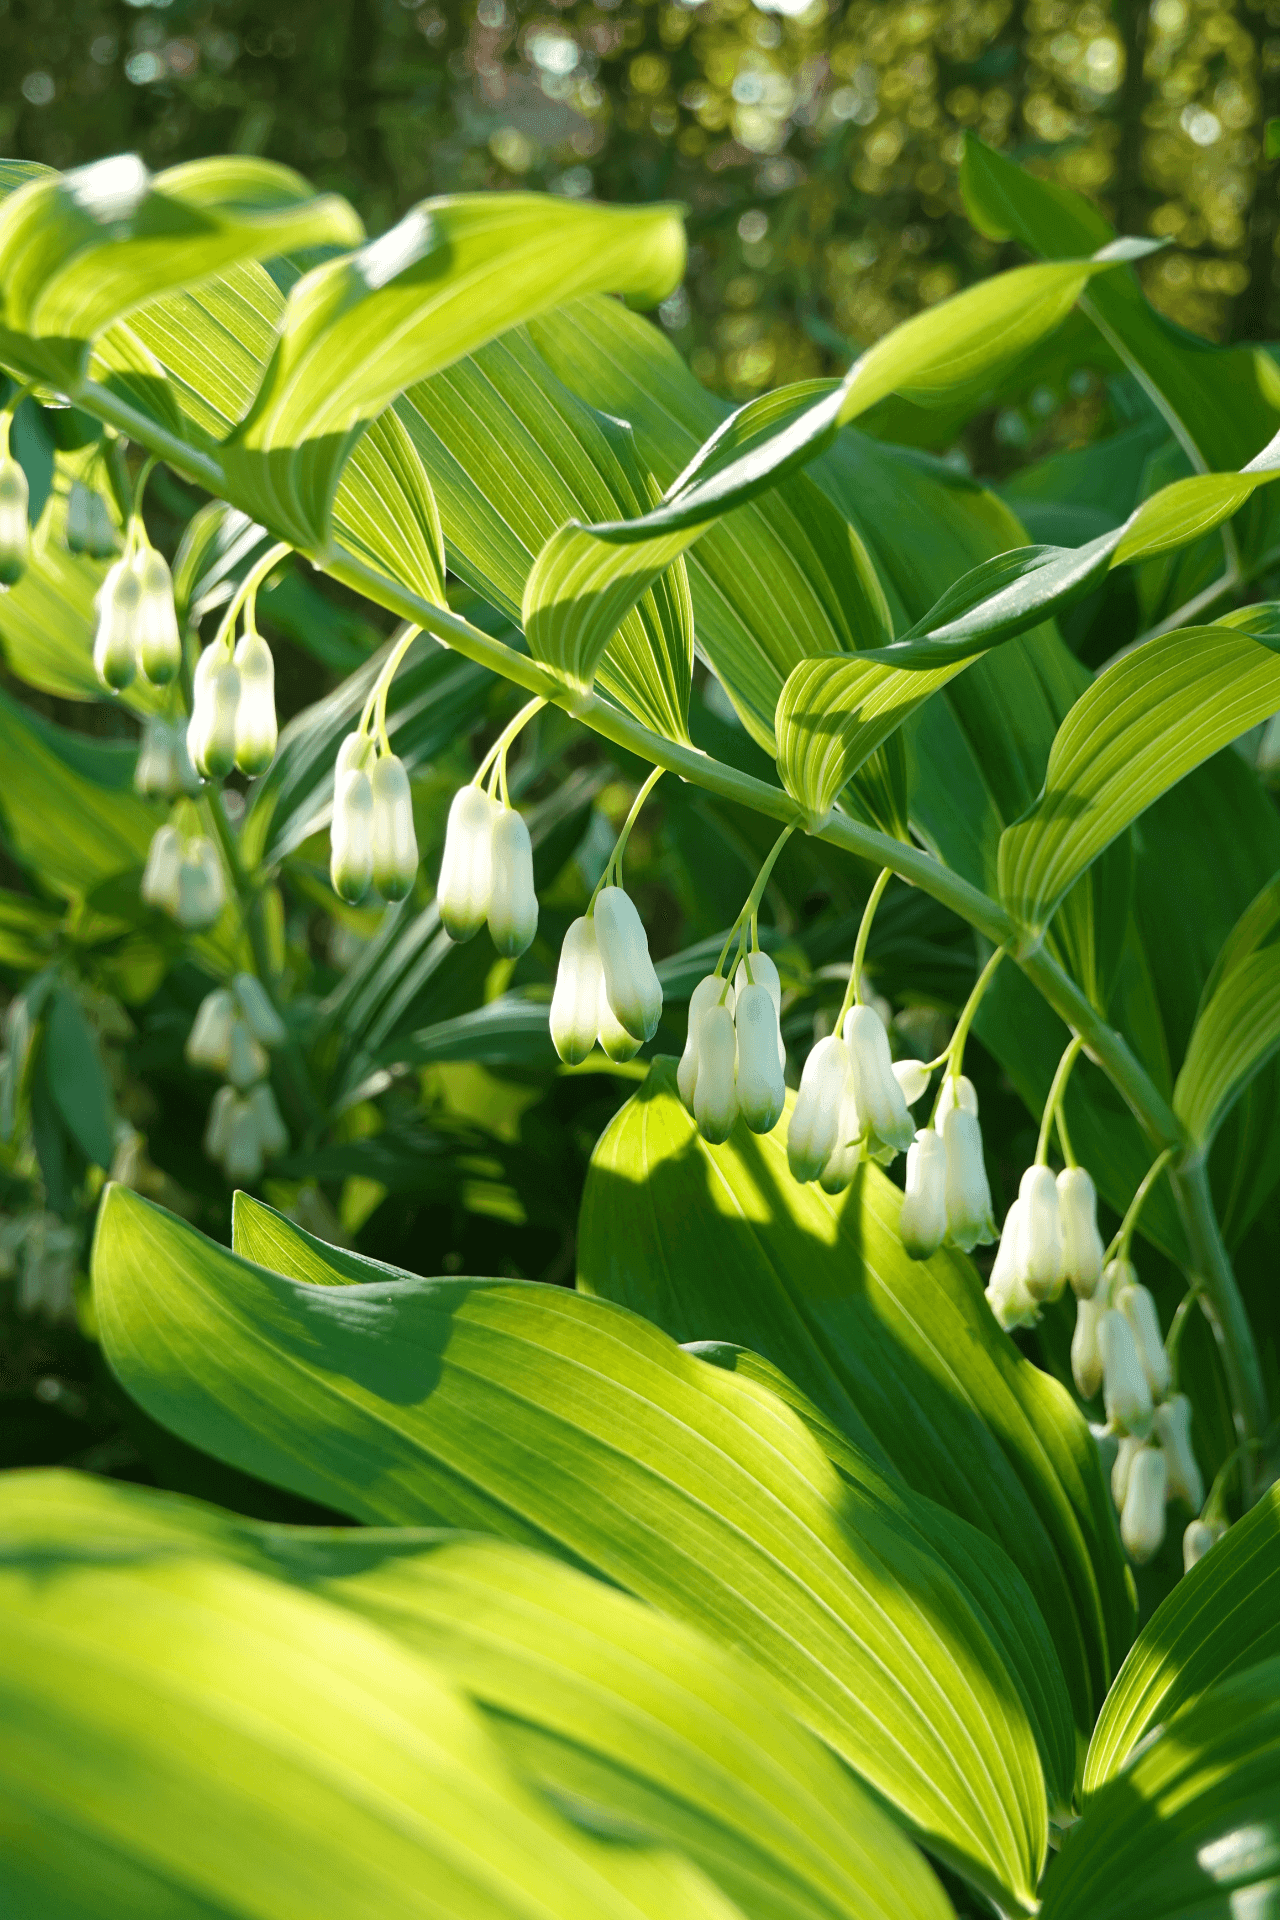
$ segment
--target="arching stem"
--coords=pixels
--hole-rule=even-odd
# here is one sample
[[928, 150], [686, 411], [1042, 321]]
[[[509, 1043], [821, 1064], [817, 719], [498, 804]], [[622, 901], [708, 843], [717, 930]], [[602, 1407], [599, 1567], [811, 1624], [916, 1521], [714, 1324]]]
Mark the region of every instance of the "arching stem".
[[1037, 1147], [1035, 1164], [1040, 1167], [1046, 1164], [1049, 1137], [1054, 1119], [1059, 1109], [1071, 1071], [1083, 1048], [1083, 1039], [1077, 1035], [1071, 1040], [1060, 1058], [1043, 1111]]

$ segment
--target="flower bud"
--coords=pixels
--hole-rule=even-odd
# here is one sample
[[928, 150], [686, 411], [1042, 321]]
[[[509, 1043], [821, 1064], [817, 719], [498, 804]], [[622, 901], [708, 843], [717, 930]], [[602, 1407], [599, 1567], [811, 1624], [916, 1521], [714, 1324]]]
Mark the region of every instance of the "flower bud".
[[[785, 1075], [786, 1061], [786, 1048], [780, 1032], [781, 1002], [781, 982], [776, 965], [770, 956], [760, 949], [750, 954], [751, 981], [766, 988], [772, 1001], [778, 1025], [777, 1048], [780, 1069]], [[738, 963], [734, 978], [735, 993], [740, 993], [748, 983], [747, 962], [745, 958]]]
[[1154, 1399], [1159, 1399], [1168, 1391], [1171, 1375], [1170, 1363], [1164, 1347], [1155, 1300], [1146, 1287], [1135, 1281], [1115, 1288], [1111, 1297], [1132, 1328], [1139, 1356]]
[[1164, 1455], [1159, 1449], [1144, 1446], [1133, 1461], [1120, 1522], [1121, 1539], [1130, 1556], [1138, 1565], [1148, 1561], [1159, 1549], [1165, 1535], [1166, 1463]]
[[0, 463], [0, 585], [11, 586], [20, 579], [28, 564], [29, 544], [29, 489], [24, 469], [16, 459], [6, 456]]
[[737, 1002], [733, 987], [719, 975], [713, 974], [698, 982], [690, 996], [686, 1042], [677, 1071], [677, 1085], [680, 1096], [687, 1109], [692, 1113], [697, 1071], [697, 1030], [701, 1019], [709, 1007], [721, 1003], [722, 997], [731, 1015]]
[[934, 1127], [940, 1134], [944, 1134], [947, 1115], [957, 1106], [977, 1116], [979, 1111], [977, 1092], [971, 1081], [963, 1075], [955, 1075], [945, 1069], [934, 1120]]
[[1101, 1274], [1104, 1248], [1097, 1224], [1097, 1197], [1093, 1181], [1084, 1167], [1064, 1168], [1057, 1178], [1059, 1209], [1062, 1233], [1062, 1258], [1063, 1276], [1078, 1297], [1086, 1299], [1094, 1294]]
[[227, 1067], [232, 1029], [237, 1017], [236, 998], [227, 989], [216, 989], [207, 995], [198, 1008], [185, 1048], [185, 1057], [190, 1065], [224, 1075]]
[[152, 717], [146, 722], [132, 781], [136, 792], [147, 797], [171, 799], [182, 793], [193, 793], [198, 790], [199, 781], [190, 763], [186, 748], [185, 727]]
[[1150, 1389], [1129, 1321], [1118, 1309], [1108, 1308], [1102, 1313], [1098, 1325], [1098, 1343], [1103, 1365], [1104, 1404], [1108, 1420], [1121, 1430], [1144, 1439], [1151, 1429], [1153, 1412]]
[[1165, 1456], [1168, 1473], [1168, 1496], [1182, 1498], [1195, 1513], [1204, 1504], [1204, 1482], [1191, 1442], [1191, 1403], [1184, 1394], [1178, 1394], [1154, 1408], [1153, 1429]]
[[787, 1152], [791, 1173], [797, 1181], [808, 1182], [818, 1178], [837, 1147], [841, 1107], [849, 1077], [849, 1056], [843, 1040], [833, 1034], [818, 1041], [805, 1062], [788, 1127]]
[[902, 1093], [905, 1104], [909, 1107], [914, 1106], [927, 1090], [931, 1077], [931, 1070], [924, 1062], [914, 1059], [893, 1062], [892, 1071]]
[[256, 630], [246, 629], [236, 646], [233, 663], [239, 676], [239, 694], [234, 716], [234, 760], [240, 770], [251, 777], [266, 771], [276, 752], [278, 730], [274, 690], [274, 662], [270, 647]]
[[869, 1006], [853, 1006], [845, 1017], [842, 1036], [849, 1049], [858, 1111], [867, 1135], [874, 1136], [873, 1144], [901, 1150], [910, 1145], [915, 1136], [915, 1126], [893, 1072], [887, 1033], [879, 1015]]
[[137, 575], [128, 561], [120, 560], [109, 570], [99, 590], [95, 601], [98, 619], [93, 652], [94, 666], [101, 680], [113, 691], [121, 691], [130, 685], [136, 675], [136, 621], [141, 589]]
[[1119, 1439], [1115, 1458], [1112, 1465], [1110, 1483], [1113, 1502], [1118, 1513], [1123, 1510], [1128, 1490], [1132, 1468], [1135, 1460], [1146, 1444], [1145, 1440], [1126, 1434]]
[[175, 607], [171, 573], [164, 556], [149, 546], [134, 562], [139, 584], [136, 635], [137, 658], [145, 678], [155, 685], [168, 685], [176, 676], [182, 664], [182, 648]]
[[145, 903], [173, 915], [177, 912], [180, 875], [182, 862], [182, 838], [174, 826], [166, 824], [158, 828], [152, 839], [140, 887], [140, 894]]
[[331, 830], [330, 879], [336, 894], [350, 904], [357, 904], [367, 893], [371, 882], [373, 865], [372, 830], [373, 799], [370, 776], [360, 768], [337, 774]]
[[907, 1155], [905, 1191], [899, 1220], [899, 1238], [911, 1259], [927, 1259], [942, 1245], [947, 1226], [946, 1197], [947, 1156], [943, 1141], [933, 1128], [918, 1129]]
[[269, 1049], [283, 1044], [287, 1036], [284, 1023], [259, 979], [253, 973], [241, 972], [234, 977], [233, 988], [239, 1011], [256, 1040]]
[[226, 776], [235, 764], [237, 710], [240, 696], [240, 674], [232, 659], [221, 645], [215, 643], [201, 653], [193, 675], [192, 712], [187, 731], [187, 745], [193, 767], [206, 778]]
[[1187, 1527], [1183, 1536], [1183, 1554], [1184, 1572], [1189, 1573], [1225, 1533], [1226, 1527], [1219, 1522], [1209, 1522], [1196, 1518]]
[[986, 1298], [999, 1324], [1005, 1331], [1035, 1325], [1040, 1317], [1039, 1306], [1018, 1280], [1016, 1270], [1016, 1250], [1021, 1214], [1021, 1203], [1016, 1200], [1007, 1211], [991, 1275], [986, 1290]]
[[222, 1159], [227, 1178], [234, 1183], [255, 1183], [260, 1176], [263, 1166], [263, 1150], [256, 1118], [249, 1102], [240, 1097], [229, 1110]]
[[968, 1253], [979, 1243], [990, 1244], [996, 1237], [990, 1191], [984, 1162], [980, 1124], [975, 1114], [966, 1107], [953, 1105], [946, 1118], [942, 1133], [947, 1159], [946, 1197], [948, 1242]]
[[290, 1138], [284, 1125], [270, 1082], [264, 1079], [254, 1086], [247, 1096], [247, 1103], [254, 1121], [263, 1155], [268, 1160], [274, 1159], [287, 1150]]
[[779, 1058], [780, 1048], [777, 1010], [767, 984], [745, 984], [738, 990], [734, 1018], [737, 1040], [737, 1098], [744, 1121], [751, 1131], [760, 1135], [773, 1131], [785, 1107], [785, 1083]]
[[373, 883], [385, 900], [396, 901], [406, 898], [412, 889], [418, 868], [418, 852], [409, 779], [401, 760], [394, 755], [384, 754], [376, 762], [370, 775], [373, 798], [372, 836], [373, 856]]
[[638, 1040], [649, 1041], [656, 1031], [662, 1012], [662, 991], [649, 954], [646, 935], [636, 907], [622, 887], [605, 886], [597, 896], [594, 911], [598, 945], [608, 999], [617, 1020]]
[[1076, 1324], [1071, 1347], [1072, 1372], [1078, 1392], [1083, 1399], [1090, 1400], [1096, 1396], [1103, 1384], [1103, 1364], [1098, 1335], [1100, 1320], [1107, 1304], [1099, 1297], [1077, 1299]]
[[527, 950], [536, 935], [539, 908], [535, 889], [532, 848], [528, 828], [521, 814], [513, 808], [502, 808], [493, 823], [491, 844], [492, 880], [488, 919], [491, 936], [498, 953], [514, 959]]
[[596, 1018], [599, 1042], [607, 1057], [621, 1064], [634, 1058], [643, 1043], [633, 1037], [618, 1020], [608, 999], [602, 969], [599, 978]]
[[220, 1163], [225, 1153], [231, 1117], [238, 1103], [238, 1097], [234, 1089], [229, 1086], [222, 1086], [217, 1091], [210, 1106], [202, 1145], [207, 1156], [215, 1162]]
[[598, 1012], [603, 983], [593, 920], [583, 916], [573, 921], [567, 931], [562, 947], [549, 1017], [551, 1037], [560, 1059], [567, 1064], [578, 1064], [590, 1055], [598, 1036]]
[[179, 871], [178, 900], [175, 916], [179, 924], [189, 931], [205, 931], [217, 921], [225, 903], [225, 884], [217, 850], [208, 838], [198, 836], [188, 841], [184, 850]]
[[236, 1018], [232, 1023], [228, 1039], [226, 1077], [233, 1086], [242, 1092], [265, 1077], [269, 1067], [267, 1054], [242, 1018]]
[[[819, 1184], [826, 1193], [834, 1195], [844, 1191], [851, 1183], [863, 1158], [864, 1150], [863, 1125], [858, 1109], [855, 1082], [850, 1060], [838, 1116], [835, 1145], [819, 1176]], [[850, 1055], [845, 1047], [846, 1061]]]
[[437, 902], [442, 923], [451, 939], [459, 943], [471, 939], [489, 916], [493, 873], [492, 848], [494, 826], [501, 809], [479, 786], [466, 785], [456, 793], [450, 808], [437, 890]]
[[1044, 1302], [1055, 1297], [1062, 1284], [1062, 1246], [1057, 1183], [1049, 1167], [1034, 1165], [1025, 1170], [1020, 1183], [1018, 1236], [1014, 1247], [1015, 1271], [1018, 1279], [1033, 1299]]
[[694, 1115], [700, 1134], [712, 1144], [721, 1144], [729, 1137], [737, 1117], [736, 1064], [737, 1039], [734, 1018], [725, 1006], [716, 1004], [705, 1011], [698, 1026], [698, 1057], [694, 1104]]

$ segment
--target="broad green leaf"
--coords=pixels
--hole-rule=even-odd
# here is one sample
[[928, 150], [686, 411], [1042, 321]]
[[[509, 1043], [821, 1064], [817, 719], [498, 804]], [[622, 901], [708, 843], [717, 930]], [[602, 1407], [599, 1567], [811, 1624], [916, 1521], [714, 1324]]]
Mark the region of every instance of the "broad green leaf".
[[[0, 1821], [0, 1901], [6, 1910], [53, 1920], [132, 1920], [162, 1913], [166, 1920], [299, 1920], [319, 1913], [345, 1920], [380, 1912], [468, 1920], [526, 1920], [534, 1913], [580, 1920], [662, 1920], [676, 1912], [724, 1920], [739, 1912], [693, 1868], [672, 1856], [617, 1848], [588, 1836], [520, 1782], [477, 1714], [425, 1658], [351, 1611], [220, 1555], [215, 1521], [184, 1533], [173, 1506], [112, 1485], [67, 1480], [20, 1474], [0, 1488], [5, 1551], [0, 1570]], [[32, 1495], [48, 1490], [54, 1499], [33, 1513]]]
[[1084, 1792], [1093, 1794], [1115, 1776], [1152, 1726], [1164, 1722], [1230, 1676], [1280, 1654], [1280, 1612], [1275, 1604], [1280, 1577], [1280, 1486], [1273, 1486], [1175, 1587], [1139, 1634], [1103, 1707], [1090, 1746], [1084, 1773]]
[[115, 1549], [224, 1559], [297, 1586], [361, 1617], [420, 1657], [485, 1711], [492, 1731], [518, 1772], [531, 1776], [582, 1824], [664, 1843], [691, 1857], [748, 1916], [766, 1920], [835, 1920], [854, 1912], [881, 1919], [945, 1920], [951, 1908], [916, 1851], [840, 1764], [794, 1720], [768, 1674], [706, 1637], [559, 1562], [505, 1542], [413, 1529], [314, 1530], [256, 1525], [194, 1502], [75, 1474], [33, 1473], [10, 1476], [1, 1503], [7, 1540], [32, 1554], [54, 1543], [108, 1537]]
[[289, 292], [273, 357], [254, 403], [223, 451], [232, 484], [252, 493], [266, 522], [307, 549], [327, 544], [331, 505], [342, 465], [360, 431], [406, 388], [537, 313], [589, 291], [621, 292], [643, 303], [657, 302], [679, 279], [684, 263], [684, 232], [676, 211], [582, 205], [548, 196], [489, 193], [421, 202], [392, 229], [353, 255], [325, 262], [302, 277]]
[[702, 1142], [675, 1091], [673, 1062], [657, 1060], [646, 1083], [614, 1119], [596, 1147], [585, 1191], [578, 1240], [578, 1289], [640, 1311], [680, 1340], [730, 1340], [773, 1361], [856, 1447], [896, 1469], [908, 1486], [945, 1506], [1000, 1543], [1036, 1595], [1062, 1662], [1078, 1727], [1085, 1736], [1133, 1632], [1133, 1609], [1096, 1448], [1067, 1394], [1027, 1361], [996, 1326], [971, 1263], [952, 1252], [913, 1264], [897, 1239], [898, 1192], [878, 1170], [867, 1166], [847, 1194], [835, 1199], [791, 1179], [785, 1156], [785, 1124], [761, 1139], [740, 1127], [721, 1149]]
[[[557, 1060], [550, 1037], [547, 1001], [509, 993], [455, 1017], [397, 1036], [385, 1052], [397, 1060], [426, 1065], [447, 1061], [470, 1060], [487, 1065], [556, 1068]], [[593, 1062], [604, 1069], [614, 1064], [594, 1055]]]
[[1067, 715], [1055, 738], [1040, 797], [1025, 818], [1006, 829], [1000, 841], [999, 884], [1004, 904], [1027, 928], [1042, 931], [1068, 888], [1110, 842], [1158, 796], [1220, 748], [1280, 707], [1280, 656], [1273, 645], [1222, 624], [1184, 629], [1143, 643], [1100, 674]]
[[1280, 879], [1272, 879], [1248, 907], [1223, 948], [1206, 988], [1174, 1091], [1174, 1107], [1193, 1141], [1207, 1146], [1231, 1106], [1280, 1043], [1280, 948], [1271, 937], [1280, 918]]
[[78, 998], [64, 986], [52, 996], [43, 1039], [43, 1067], [52, 1098], [66, 1128], [91, 1163], [106, 1169], [114, 1156], [114, 1100], [96, 1036]]
[[[63, 917], [61, 910], [46, 905], [40, 901], [5, 889], [0, 889], [0, 966], [24, 975], [39, 970], [55, 953]], [[0, 1136], [10, 1131], [0, 1124]]]
[[1091, 1801], [1048, 1873], [1041, 1912], [1046, 1920], [1166, 1920], [1191, 1915], [1197, 1920], [1269, 1920], [1280, 1891], [1280, 1659], [1273, 1658], [1235, 1674], [1173, 1717]]
[[3, 304], [0, 349], [29, 372], [63, 386], [80, 376], [91, 343], [110, 323], [159, 295], [211, 277], [233, 263], [320, 245], [357, 246], [364, 232], [353, 209], [338, 195], [316, 196], [302, 177], [279, 165], [246, 155], [191, 161], [153, 177], [137, 157], [126, 153], [66, 173], [33, 179], [6, 198], [0, 212], [0, 299]]
[[415, 1279], [324, 1247], [263, 1207], [238, 1202], [236, 1244], [290, 1271], [288, 1279], [229, 1253], [118, 1186], [103, 1201], [94, 1251], [95, 1300], [107, 1356], [144, 1408], [206, 1450], [365, 1518], [477, 1526], [557, 1552], [751, 1655], [774, 1672], [792, 1707], [938, 1852], [1006, 1903], [1029, 1904], [1044, 1854], [1046, 1812], [1040, 1757], [1015, 1683], [962, 1591], [923, 1545], [849, 1490], [799, 1421], [777, 1402], [762, 1435], [760, 1398], [684, 1353], [645, 1320], [555, 1288], [492, 1281]]
[[41, 884], [68, 898], [82, 895], [106, 878], [143, 867], [152, 837], [165, 816], [160, 808], [135, 796], [130, 787], [135, 753], [132, 747], [109, 745], [75, 734], [39, 718], [0, 692], [0, 758], [7, 774], [0, 795], [0, 811], [6, 838], [16, 858], [40, 877]]
[[884, 663], [882, 658], [840, 659], [828, 656], [801, 663], [792, 671], [780, 695], [775, 720], [779, 770], [785, 787], [817, 819], [823, 818], [857, 770], [929, 696], [968, 664], [967, 657], [932, 669], [903, 670]]

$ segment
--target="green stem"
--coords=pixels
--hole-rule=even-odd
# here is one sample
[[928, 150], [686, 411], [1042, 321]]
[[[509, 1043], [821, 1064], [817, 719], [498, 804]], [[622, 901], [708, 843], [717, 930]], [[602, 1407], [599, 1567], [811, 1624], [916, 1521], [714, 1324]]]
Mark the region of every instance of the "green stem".
[[397, 642], [378, 678], [375, 691], [374, 708], [374, 720], [381, 750], [385, 755], [391, 752], [386, 721], [387, 701], [395, 673], [421, 629], [410, 625]]
[[1054, 1118], [1059, 1109], [1070, 1073], [1084, 1045], [1083, 1039], [1077, 1035], [1068, 1044], [1058, 1064], [1044, 1108], [1038, 1141], [1035, 1164], [1041, 1166], [1046, 1165], [1048, 1141]]
[[274, 544], [249, 571], [233, 595], [215, 633], [213, 647], [226, 643], [229, 653], [232, 649], [234, 626], [242, 606], [257, 594], [258, 587], [280, 560], [293, 550], [287, 541]]
[[655, 766], [643, 783], [636, 796], [617, 841], [605, 872], [612, 868], [616, 877], [616, 884], [622, 885], [622, 863], [630, 835], [641, 811], [650, 794], [665, 770]]
[[1064, 1104], [1060, 1102], [1056, 1114], [1057, 1127], [1064, 1160], [1067, 1167], [1075, 1169], [1078, 1164], [1073, 1148], [1066, 1121]]
[[546, 696], [538, 695], [522, 707], [491, 745], [473, 777], [472, 784], [480, 785], [495, 762], [507, 752], [522, 729], [547, 703]]
[[[717, 976], [721, 973], [734, 938], [742, 932], [737, 959], [744, 957], [746, 951], [744, 925], [751, 929], [751, 938], [755, 939], [756, 918], [759, 906], [774, 866], [783, 848], [800, 822], [794, 821], [783, 828], [760, 869], [750, 892], [730, 929], [715, 970]], [[750, 982], [750, 966], [748, 961], [747, 971]], [[737, 958], [731, 971], [736, 970]]]
[[1107, 1262], [1114, 1258], [1129, 1261], [1133, 1235], [1144, 1204], [1155, 1182], [1171, 1161], [1175, 1150], [1170, 1147], [1163, 1150], [1147, 1171], [1135, 1192], [1118, 1231], [1105, 1256]]
[[870, 892], [859, 926], [851, 963], [849, 978], [833, 1031], [840, 1035], [847, 1014], [854, 1003], [862, 1005], [861, 978], [871, 928], [877, 908], [889, 881], [893, 876], [892, 869], [886, 866], [882, 869]]
[[[571, 714], [607, 741], [729, 802], [740, 804], [894, 872], [967, 921], [983, 938], [1009, 953], [1057, 1016], [1084, 1040], [1089, 1056], [1107, 1073], [1153, 1147], [1187, 1148], [1185, 1130], [1122, 1036], [1106, 1022], [1060, 964], [995, 901], [919, 847], [879, 832], [835, 810], [817, 822], [783, 790], [656, 733], [600, 696], [569, 688], [545, 667], [349, 554], [327, 548], [307, 553], [315, 565], [347, 587], [433, 634], [443, 644]], [[1265, 1397], [1254, 1339], [1214, 1215], [1203, 1164], [1193, 1157], [1169, 1176], [1184, 1219], [1192, 1268], [1203, 1289], [1203, 1301], [1221, 1345], [1238, 1421], [1250, 1436], [1265, 1430]], [[156, 423], [120, 395], [90, 380], [80, 380], [69, 398], [223, 499], [230, 497], [225, 474], [217, 458]]]

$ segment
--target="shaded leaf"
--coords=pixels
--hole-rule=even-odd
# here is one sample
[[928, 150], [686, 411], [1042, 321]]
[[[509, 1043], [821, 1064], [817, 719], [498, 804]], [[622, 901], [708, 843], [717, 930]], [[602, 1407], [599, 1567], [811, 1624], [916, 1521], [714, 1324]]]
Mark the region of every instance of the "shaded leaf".
[[66, 988], [59, 988], [52, 998], [44, 1033], [43, 1064], [52, 1098], [67, 1129], [90, 1162], [105, 1169], [110, 1166], [114, 1152], [115, 1115], [111, 1086], [102, 1060], [97, 1038], [77, 997]]

